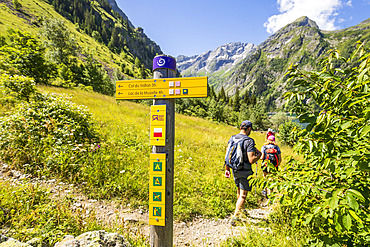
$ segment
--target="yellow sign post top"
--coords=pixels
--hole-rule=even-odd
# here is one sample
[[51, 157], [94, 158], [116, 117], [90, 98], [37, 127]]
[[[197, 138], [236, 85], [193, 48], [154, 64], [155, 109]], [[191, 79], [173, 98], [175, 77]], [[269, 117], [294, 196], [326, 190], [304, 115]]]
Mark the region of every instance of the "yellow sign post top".
[[179, 98], [204, 97], [208, 97], [207, 90], [208, 77], [183, 77], [181, 78], [168, 78], [154, 79], [132, 80], [125, 80], [116, 82], [116, 99], [138, 99]]

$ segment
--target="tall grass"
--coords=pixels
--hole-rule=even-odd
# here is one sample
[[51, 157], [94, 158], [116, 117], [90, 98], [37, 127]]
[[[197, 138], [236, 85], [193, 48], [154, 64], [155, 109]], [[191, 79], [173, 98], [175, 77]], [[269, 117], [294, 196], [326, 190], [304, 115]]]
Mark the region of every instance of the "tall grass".
[[55, 199], [49, 191], [35, 184], [27, 183], [17, 185], [4, 181], [0, 182], [0, 233], [18, 240], [24, 242], [37, 238], [37, 246], [52, 246], [63, 238], [66, 234], [70, 235], [77, 236], [88, 231], [101, 230], [105, 230], [108, 232], [117, 232], [125, 236], [125, 239], [134, 246], [141, 246], [145, 245], [145, 237], [132, 234], [128, 225], [116, 224], [109, 227], [97, 221], [95, 216], [95, 212], [80, 208], [72, 210], [74, 202], [73, 197], [68, 197]]
[[[81, 184], [86, 192], [92, 197], [99, 198], [115, 199], [132, 206], [148, 206], [149, 164], [149, 156], [151, 149], [149, 144], [150, 110], [148, 106], [127, 101], [116, 102], [114, 98], [96, 93], [67, 89], [47, 87], [40, 87], [39, 90], [74, 95], [71, 99], [74, 103], [87, 106], [98, 124], [101, 133], [104, 139], [95, 150], [88, 153], [80, 166], [81, 170], [72, 177], [62, 177], [62, 179], [76, 182]], [[232, 180], [224, 177], [223, 159], [227, 142], [231, 135], [238, 133], [239, 129], [228, 125], [207, 120], [177, 114], [175, 126], [175, 174], [174, 215], [177, 220], [189, 220], [196, 215], [201, 215], [211, 217], [224, 217], [228, 215], [234, 210], [236, 197], [236, 189]], [[261, 149], [265, 139], [264, 133], [252, 132], [251, 137], [255, 139], [257, 148]], [[283, 157], [291, 150], [286, 147], [282, 147]], [[248, 199], [255, 206], [257, 201], [253, 198]], [[258, 166], [258, 176], [262, 175]], [[253, 192], [249, 197], [254, 197]], [[256, 166], [252, 166], [255, 171]]]

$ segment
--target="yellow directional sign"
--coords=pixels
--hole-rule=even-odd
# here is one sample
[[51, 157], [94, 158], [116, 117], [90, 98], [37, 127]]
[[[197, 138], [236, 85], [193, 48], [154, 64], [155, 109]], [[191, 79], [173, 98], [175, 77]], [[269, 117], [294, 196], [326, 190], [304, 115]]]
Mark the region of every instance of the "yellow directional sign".
[[150, 129], [150, 145], [157, 146], [165, 146], [166, 142], [166, 105], [153, 105], [151, 106]]
[[207, 97], [207, 87], [208, 77], [183, 77], [181, 78], [169, 78], [137, 80], [132, 80], [116, 81], [116, 99], [147, 99], [170, 98], [182, 98], [203, 97]]

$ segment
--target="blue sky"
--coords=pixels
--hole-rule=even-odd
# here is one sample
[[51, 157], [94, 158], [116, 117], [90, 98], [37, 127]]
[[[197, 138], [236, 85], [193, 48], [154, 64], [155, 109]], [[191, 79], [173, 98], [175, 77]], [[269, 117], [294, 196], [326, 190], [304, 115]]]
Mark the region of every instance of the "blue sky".
[[356, 25], [370, 17], [370, 0], [227, 0], [121, 0], [116, 0], [118, 5], [128, 17], [135, 27], [142, 27], [147, 36], [158, 44], [166, 55], [176, 56], [181, 55], [198, 55], [206, 51], [215, 49], [219, 46], [232, 42], [254, 43], [258, 45], [279, 29], [287, 24], [304, 15], [315, 21], [322, 30], [336, 30]]

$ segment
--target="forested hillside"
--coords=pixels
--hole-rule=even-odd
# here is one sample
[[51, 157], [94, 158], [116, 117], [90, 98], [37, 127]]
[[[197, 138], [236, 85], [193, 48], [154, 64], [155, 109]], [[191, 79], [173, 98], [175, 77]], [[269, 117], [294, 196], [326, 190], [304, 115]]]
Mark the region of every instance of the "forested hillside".
[[161, 53], [160, 48], [143, 33], [143, 29], [133, 27], [128, 20], [112, 9], [111, 5], [106, 0], [92, 1], [43, 1], [39, 0], [35, 1], [28, 0], [20, 1], [3, 0], [0, 4], [0, 29], [2, 33], [1, 37], [0, 68], [10, 74], [18, 73], [32, 77], [39, 83], [68, 87], [78, 86], [111, 95], [115, 89], [114, 83], [117, 79], [130, 78], [146, 78], [150, 73], [152, 59], [157, 53]]
[[49, 3], [53, 5], [56, 11], [67, 19], [74, 23], [78, 31], [82, 31], [92, 37], [97, 41], [106, 45], [113, 52], [119, 54], [123, 51], [131, 53], [134, 57], [138, 57], [139, 59], [146, 67], [151, 69], [152, 64], [152, 60], [157, 53], [161, 53], [159, 46], [149, 39], [144, 33], [142, 28], [135, 29], [130, 23], [128, 19], [124, 18], [119, 12], [115, 11], [107, 0], [96, 0], [92, 1], [88, 0], [48, 0]]

